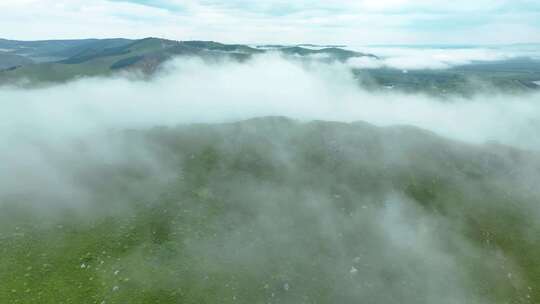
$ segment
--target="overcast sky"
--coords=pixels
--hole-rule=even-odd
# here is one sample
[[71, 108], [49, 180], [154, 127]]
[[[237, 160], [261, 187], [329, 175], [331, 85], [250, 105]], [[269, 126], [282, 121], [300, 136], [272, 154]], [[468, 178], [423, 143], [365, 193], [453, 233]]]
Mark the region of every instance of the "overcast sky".
[[325, 43], [354, 45], [377, 44], [499, 44], [540, 42], [540, 0], [304, 0], [0, 0], [0, 38], [33, 40], [37, 39], [126, 37], [133, 38], [152, 36], [181, 40], [213, 40], [225, 42], [250, 43]]

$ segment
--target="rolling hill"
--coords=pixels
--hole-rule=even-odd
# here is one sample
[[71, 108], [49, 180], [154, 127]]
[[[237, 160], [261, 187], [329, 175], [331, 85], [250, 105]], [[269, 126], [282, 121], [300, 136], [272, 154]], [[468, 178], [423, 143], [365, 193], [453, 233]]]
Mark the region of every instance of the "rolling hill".
[[[5, 40], [0, 41], [0, 48], [8, 51], [12, 54], [26, 57], [36, 62], [35, 64], [10, 64], [10, 69], [0, 70], [0, 83], [11, 83], [23, 80], [31, 82], [58, 82], [86, 76], [105, 76], [126, 69], [137, 69], [149, 75], [157, 70], [162, 63], [176, 56], [195, 56], [206, 60], [229, 59], [243, 61], [256, 54], [264, 53], [269, 51], [236, 44], [225, 44], [208, 41], [177, 41], [155, 38], [147, 38], [139, 40], [113, 39], [98, 40], [94, 39], [82, 40], [22, 42]], [[324, 55], [327, 60], [345, 61], [351, 57], [374, 56], [335, 48], [327, 48], [315, 50], [299, 47], [276, 50], [282, 54], [303, 56]]]

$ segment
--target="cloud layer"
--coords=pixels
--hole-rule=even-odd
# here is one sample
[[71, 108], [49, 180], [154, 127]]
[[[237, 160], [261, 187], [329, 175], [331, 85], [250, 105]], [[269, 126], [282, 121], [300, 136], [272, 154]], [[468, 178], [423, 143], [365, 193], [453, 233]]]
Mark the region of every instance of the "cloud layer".
[[539, 45], [532, 45], [527, 47], [500, 47], [496, 48], [480, 47], [445, 48], [427, 47], [420, 48], [406, 47], [350, 47], [353, 49], [367, 53], [376, 54], [381, 58], [378, 60], [367, 57], [354, 58], [349, 60], [349, 64], [354, 67], [361, 68], [378, 68], [385, 67], [405, 70], [426, 69], [446, 69], [461, 65], [465, 65], [477, 62], [499, 61], [524, 57], [536, 59], [540, 58]]
[[[236, 0], [232, 1], [202, 0], [122, 0], [116, 1], [98, 0], [90, 2], [81, 0], [30, 0], [18, 1], [9, 0], [0, 2], [0, 8], [5, 12], [0, 29], [0, 36], [15, 39], [41, 39], [95, 37], [134, 37], [155, 36], [183, 40], [197, 39], [247, 43], [322, 43], [355, 44], [386, 43], [497, 43], [540, 42], [540, 9], [536, 1], [523, 0], [519, 1], [500, 0], [496, 1], [454, 1], [447, 3], [433, 0], [411, 1], [407, 0], [321, 1], [304, 0], [298, 1], [265, 0], [253, 1]], [[41, 27], [35, 28], [34, 23], [39, 23]]]
[[361, 120], [380, 125], [407, 124], [434, 131], [441, 135], [456, 139], [480, 143], [492, 140], [523, 147], [540, 148], [540, 142], [532, 137], [539, 129], [540, 106], [538, 94], [519, 96], [506, 96], [485, 91], [470, 99], [454, 98], [446, 102], [422, 95], [407, 95], [399, 93], [370, 93], [361, 89], [346, 64], [303, 63], [286, 60], [275, 54], [260, 56], [244, 64], [230, 62], [215, 64], [205, 63], [196, 59], [180, 59], [172, 62], [151, 82], [134, 81], [123, 78], [91, 78], [45, 88], [28, 90], [13, 88], [3, 88], [0, 92], [0, 98], [3, 102], [0, 130], [2, 134], [13, 134], [25, 132], [41, 132], [48, 137], [75, 135], [100, 129], [146, 127], [196, 122], [214, 122], [229, 121], [268, 115], [281, 115], [304, 120], [317, 119], [347, 121]]

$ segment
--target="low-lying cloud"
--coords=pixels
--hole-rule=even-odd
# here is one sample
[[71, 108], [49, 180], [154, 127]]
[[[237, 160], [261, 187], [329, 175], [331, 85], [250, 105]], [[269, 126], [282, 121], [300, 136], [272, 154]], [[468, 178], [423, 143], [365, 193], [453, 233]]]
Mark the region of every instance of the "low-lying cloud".
[[428, 47], [424, 48], [406, 47], [353, 47], [353, 49], [368, 53], [377, 54], [381, 59], [366, 57], [353, 58], [347, 62], [353, 67], [358, 68], [391, 68], [404, 70], [435, 69], [448, 69], [453, 67], [465, 65], [477, 62], [489, 62], [520, 58], [522, 57], [538, 59], [538, 45], [525, 46], [503, 47], [478, 47], [446, 48]]
[[89, 78], [38, 89], [23, 89], [5, 86], [0, 92], [3, 108], [0, 114], [2, 141], [19, 140], [27, 135], [44, 137], [50, 140], [68, 135], [75, 136], [102, 129], [144, 128], [159, 125], [171, 125], [200, 122], [224, 122], [271, 115], [285, 116], [303, 120], [363, 121], [382, 126], [401, 124], [412, 125], [455, 139], [479, 143], [494, 141], [526, 148], [540, 148], [540, 141], [533, 138], [540, 128], [540, 94], [507, 95], [482, 89], [472, 98], [455, 97], [443, 100], [420, 94], [405, 94], [398, 92], [373, 93], [362, 89], [347, 65], [297, 62], [286, 60], [276, 55], [264, 55], [242, 64], [234, 62], [206, 63], [196, 59], [179, 59], [172, 62], [158, 75], [150, 81], [139, 81], [126, 78]]

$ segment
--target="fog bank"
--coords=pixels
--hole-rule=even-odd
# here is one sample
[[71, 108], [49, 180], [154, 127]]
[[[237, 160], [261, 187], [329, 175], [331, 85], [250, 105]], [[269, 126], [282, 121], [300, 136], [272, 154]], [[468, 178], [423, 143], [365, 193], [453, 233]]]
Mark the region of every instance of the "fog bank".
[[417, 126], [450, 138], [477, 143], [496, 141], [506, 144], [535, 149], [540, 147], [540, 139], [535, 139], [540, 127], [540, 94], [533, 94], [516, 96], [493, 93], [483, 88], [479, 88], [480, 93], [472, 98], [452, 98], [443, 101], [429, 96], [404, 94], [398, 92], [374, 93], [362, 89], [352, 75], [347, 65], [316, 63], [301, 63], [286, 60], [276, 55], [264, 55], [242, 64], [232, 62], [206, 63], [196, 59], [179, 59], [169, 63], [162, 72], [150, 81], [139, 81], [126, 78], [90, 78], [38, 89], [23, 89], [4, 87], [0, 90], [0, 99], [4, 108], [0, 114], [2, 141], [20, 140], [26, 136], [44, 136], [49, 140], [68, 135], [74, 136], [101, 129], [143, 128], [158, 125], [172, 125], [197, 122], [223, 122], [263, 116], [278, 115], [304, 120], [330, 120], [347, 122], [360, 120], [382, 126], [401, 124]]

